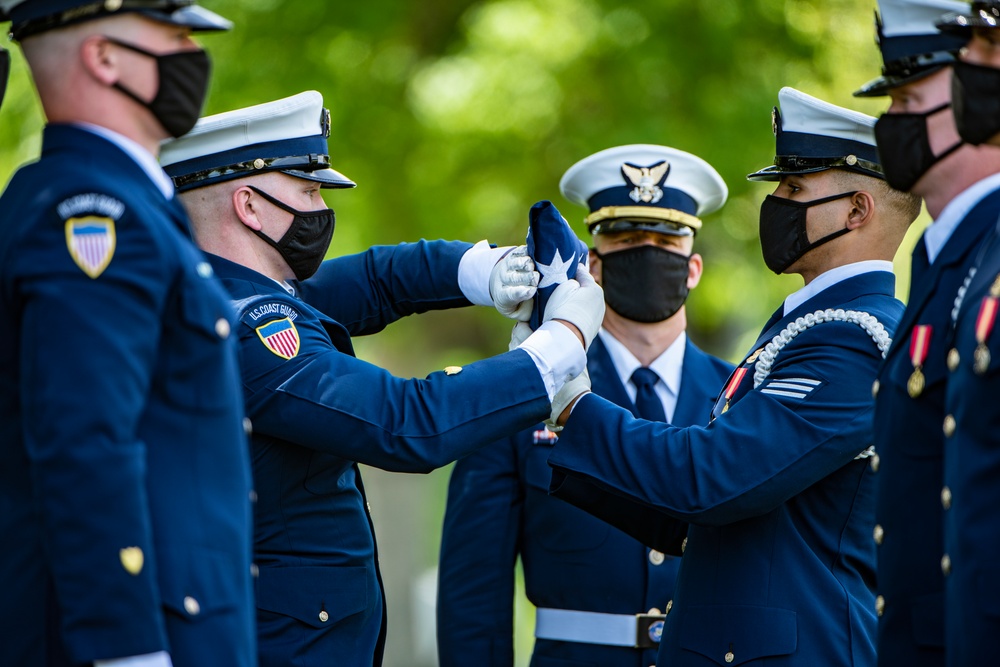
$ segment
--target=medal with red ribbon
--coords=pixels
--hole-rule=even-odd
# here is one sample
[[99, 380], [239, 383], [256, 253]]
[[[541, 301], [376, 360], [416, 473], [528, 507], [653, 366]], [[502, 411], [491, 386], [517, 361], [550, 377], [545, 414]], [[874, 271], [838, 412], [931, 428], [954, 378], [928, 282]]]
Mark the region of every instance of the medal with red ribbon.
[[724, 392], [725, 404], [720, 414], [727, 412], [730, 406], [730, 402], [737, 390], [742, 380], [748, 371], [748, 367], [744, 365], [735, 371]]
[[975, 334], [977, 345], [974, 354], [973, 371], [981, 376], [988, 370], [991, 359], [991, 355], [986, 343], [994, 327], [1000, 301], [997, 297], [992, 295], [983, 298], [976, 321]]
[[921, 369], [928, 355], [932, 331], [932, 325], [916, 325], [912, 331], [910, 345], [910, 356], [914, 369], [907, 383], [907, 391], [911, 398], [917, 398], [925, 388], [925, 378]]

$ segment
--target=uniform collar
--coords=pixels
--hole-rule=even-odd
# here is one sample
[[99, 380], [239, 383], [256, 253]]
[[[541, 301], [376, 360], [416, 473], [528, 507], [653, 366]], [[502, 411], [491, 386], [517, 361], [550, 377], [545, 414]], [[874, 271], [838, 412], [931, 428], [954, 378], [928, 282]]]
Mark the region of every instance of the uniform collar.
[[893, 267], [891, 262], [883, 260], [867, 260], [837, 267], [821, 274], [814, 279], [807, 285], [790, 295], [785, 299], [782, 316], [786, 316], [807, 301], [824, 290], [852, 277], [866, 273], [880, 271], [892, 273]]
[[987, 177], [975, 183], [950, 201], [927, 229], [923, 236], [929, 262], [933, 264], [935, 260], [960, 223], [965, 219], [973, 208], [990, 193], [1000, 188], [1000, 172]]
[[107, 128], [89, 123], [81, 122], [76, 122], [69, 125], [97, 135], [114, 144], [134, 160], [143, 171], [156, 186], [168, 201], [174, 197], [174, 187], [171, 180], [160, 166], [154, 155], [134, 141], [123, 135]]
[[[649, 368], [656, 372], [672, 396], [676, 398], [679, 394], [681, 379], [682, 367], [686, 345], [686, 333], [682, 331], [675, 341], [658, 357], [650, 364]], [[633, 372], [642, 365], [635, 356], [617, 339], [613, 335], [602, 328], [599, 335], [623, 385], [627, 387]]]

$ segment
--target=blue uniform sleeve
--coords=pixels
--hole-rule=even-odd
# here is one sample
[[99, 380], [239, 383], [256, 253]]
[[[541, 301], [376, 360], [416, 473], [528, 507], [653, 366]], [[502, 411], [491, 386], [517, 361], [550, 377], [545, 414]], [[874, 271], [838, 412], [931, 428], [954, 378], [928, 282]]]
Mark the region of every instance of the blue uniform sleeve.
[[514, 661], [513, 632], [515, 569], [522, 526], [524, 492], [520, 481], [518, 459], [518, 438], [532, 437], [527, 431], [487, 446], [457, 461], [451, 477], [440, 552], [437, 616], [437, 641], [440, 667], [456, 667], [472, 664], [494, 667], [511, 667]]
[[76, 662], [167, 650], [146, 486], [146, 447], [136, 434], [158, 358], [160, 321], [169, 281], [162, 249], [132, 211], [123, 211], [117, 218], [79, 215], [67, 222], [52, 211], [14, 246], [10, 255], [18, 265], [10, 274], [18, 276], [15, 288], [20, 311], [22, 421], [42, 536], [62, 617], [62, 635]]
[[422, 241], [415, 243], [373, 247], [362, 253], [325, 261], [315, 276], [299, 284], [303, 300], [343, 325], [351, 335], [366, 335], [376, 333], [395, 321], [408, 315], [470, 305], [458, 285], [458, 266], [463, 255], [471, 246], [468, 242]]
[[679, 428], [633, 418], [630, 413], [592, 394], [580, 399], [548, 461], [555, 470], [551, 487], [556, 494], [565, 475], [579, 477], [603, 490], [695, 524], [723, 525], [768, 512], [848, 463], [871, 444], [872, 397], [869, 389], [881, 358], [873, 341], [854, 324], [828, 323], [803, 332], [778, 355], [769, 377], [771, 381], [812, 389], [786, 390], [768, 382], [749, 392], [707, 427]]
[[276, 297], [243, 309], [240, 342], [247, 410], [257, 434], [266, 435], [386, 470], [404, 472], [430, 472], [495, 439], [537, 423], [549, 413], [550, 405], [541, 377], [530, 355], [519, 349], [450, 371], [433, 373], [425, 379], [403, 379], [335, 348], [327, 328], [336, 324], [321, 320], [291, 298]]

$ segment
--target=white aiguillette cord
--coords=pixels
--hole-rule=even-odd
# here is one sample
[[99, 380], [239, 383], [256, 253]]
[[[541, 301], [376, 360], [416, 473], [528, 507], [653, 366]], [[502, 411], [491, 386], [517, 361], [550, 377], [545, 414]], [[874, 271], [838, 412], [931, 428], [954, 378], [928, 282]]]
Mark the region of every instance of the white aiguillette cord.
[[[872, 338], [884, 359], [892, 341], [883, 325], [871, 314], [861, 311], [838, 309], [826, 309], [813, 312], [796, 319], [778, 333], [765, 347], [755, 363], [754, 388], [759, 387], [767, 377], [779, 352], [799, 334], [820, 323], [837, 321], [857, 324]], [[860, 460], [874, 455], [874, 446], [868, 448], [855, 458]]]

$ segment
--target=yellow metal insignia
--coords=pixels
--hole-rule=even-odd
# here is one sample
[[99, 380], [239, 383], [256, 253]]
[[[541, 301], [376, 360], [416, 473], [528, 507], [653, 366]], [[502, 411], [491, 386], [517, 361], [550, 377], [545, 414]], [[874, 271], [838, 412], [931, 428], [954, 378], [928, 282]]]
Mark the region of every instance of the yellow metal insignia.
[[446, 375], [456, 375], [464, 369], [460, 366], [448, 366], [443, 369]]
[[133, 576], [137, 576], [142, 570], [144, 563], [144, 554], [140, 547], [129, 547], [121, 549], [119, 553], [121, 563], [126, 571]]
[[116, 246], [116, 233], [113, 219], [105, 217], [88, 216], [68, 219], [65, 223], [65, 234], [68, 251], [75, 263], [91, 278], [95, 279], [101, 275], [112, 259]]
[[762, 347], [753, 352], [746, 360], [743, 364], [753, 364], [757, 359], [759, 355], [763, 352], [764, 348]]

